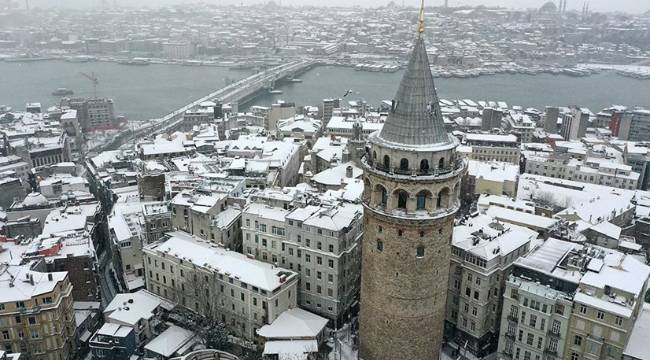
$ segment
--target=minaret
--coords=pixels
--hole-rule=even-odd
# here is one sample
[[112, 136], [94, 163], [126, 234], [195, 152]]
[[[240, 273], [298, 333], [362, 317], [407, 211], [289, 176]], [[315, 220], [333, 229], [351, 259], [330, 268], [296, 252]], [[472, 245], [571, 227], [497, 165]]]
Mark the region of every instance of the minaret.
[[417, 38], [405, 73], [392, 104], [391, 110], [382, 130], [369, 136], [369, 144], [362, 162], [364, 173], [364, 237], [362, 243], [361, 309], [360, 318], [360, 356], [363, 360], [424, 359], [438, 359], [442, 343], [452, 234], [454, 218], [459, 206], [460, 180], [466, 169], [466, 164], [456, 153], [458, 142], [445, 128], [424, 43], [424, 1], [422, 1]]

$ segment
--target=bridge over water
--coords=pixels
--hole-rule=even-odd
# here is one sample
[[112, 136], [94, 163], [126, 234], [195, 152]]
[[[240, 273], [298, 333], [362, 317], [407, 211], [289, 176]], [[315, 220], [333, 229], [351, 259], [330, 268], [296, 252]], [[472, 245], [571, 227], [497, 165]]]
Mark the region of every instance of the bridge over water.
[[213, 101], [225, 104], [241, 104], [251, 100], [258, 94], [267, 89], [270, 84], [302, 74], [317, 64], [315, 60], [300, 60], [273, 67], [231, 84], [205, 96], [170, 113], [161, 118], [153, 119], [137, 128], [119, 133], [109, 142], [92, 150], [98, 152], [117, 149], [123, 144], [135, 138], [163, 134], [177, 127], [183, 120], [185, 113], [198, 107], [202, 102]]

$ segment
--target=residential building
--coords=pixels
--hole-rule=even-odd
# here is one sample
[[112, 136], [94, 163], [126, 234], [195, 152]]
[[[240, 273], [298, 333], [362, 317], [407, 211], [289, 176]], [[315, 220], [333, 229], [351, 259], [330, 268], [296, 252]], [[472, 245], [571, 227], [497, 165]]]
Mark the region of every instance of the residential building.
[[256, 329], [271, 323], [284, 311], [297, 306], [298, 288], [298, 274], [292, 271], [252, 259], [247, 256], [222, 248], [215, 244], [183, 232], [172, 232], [165, 238], [144, 247], [147, 289], [179, 305], [207, 317], [212, 317], [228, 325], [234, 335], [251, 341], [255, 339]]
[[621, 117], [618, 135], [619, 139], [631, 141], [647, 141], [650, 137], [650, 110], [640, 109], [632, 110], [624, 112], [622, 117]]
[[0, 267], [0, 332], [2, 337], [0, 341], [3, 351], [21, 353], [21, 357], [29, 359], [67, 359], [72, 357], [75, 351], [75, 321], [72, 294], [72, 286], [67, 272], [52, 272], [48, 273], [32, 270], [29, 265], [22, 265], [18, 266], [2, 263]]
[[465, 134], [464, 140], [465, 144], [471, 148], [471, 152], [469, 158], [473, 160], [486, 161], [494, 161], [507, 162], [518, 165], [520, 161], [520, 150], [518, 146], [518, 141], [516, 135], [477, 134], [473, 133]]
[[511, 163], [504, 162], [469, 160], [468, 165], [468, 170], [463, 178], [462, 187], [462, 194], [466, 195], [479, 195], [483, 194], [490, 195], [505, 195], [511, 197], [516, 197], [517, 184], [519, 176], [519, 166]]
[[524, 227], [501, 222], [486, 215], [479, 215], [462, 221], [453, 231], [450, 271], [447, 301], [447, 311], [445, 333], [449, 339], [453, 339], [456, 344], [463, 344], [466, 349], [477, 357], [483, 357], [495, 351], [500, 327], [502, 303], [502, 290], [511, 271], [512, 265], [518, 257], [527, 254], [534, 244], [538, 234], [534, 231]]

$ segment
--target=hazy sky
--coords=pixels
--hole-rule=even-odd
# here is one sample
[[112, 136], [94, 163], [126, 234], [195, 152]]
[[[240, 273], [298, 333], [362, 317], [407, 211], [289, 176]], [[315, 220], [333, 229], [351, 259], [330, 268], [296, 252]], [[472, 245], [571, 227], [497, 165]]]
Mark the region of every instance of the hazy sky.
[[[590, 0], [590, 9], [597, 11], [611, 11], [615, 10], [636, 13], [650, 11], [650, 0]], [[311, 5], [348, 6], [352, 5], [369, 6], [379, 6], [387, 4], [391, 0], [274, 0], [285, 5]], [[497, 5], [512, 8], [528, 8], [541, 6], [547, 0], [449, 0], [450, 5]], [[86, 6], [101, 3], [101, 0], [30, 0], [30, 5], [43, 7], [55, 5], [74, 6]], [[152, 6], [156, 4], [164, 5], [195, 2], [198, 0], [116, 0], [119, 4], [132, 6], [143, 5]], [[231, 4], [235, 3], [254, 4], [265, 3], [269, 0], [203, 0], [207, 2], [212, 2], [220, 4]], [[581, 9], [585, 0], [568, 0], [568, 8]], [[427, 5], [441, 5], [445, 0], [426, 0]], [[419, 0], [403, 0], [406, 5], [419, 5]], [[114, 0], [105, 0], [112, 4]], [[394, 0], [399, 4], [402, 0]], [[559, 0], [554, 0], [558, 4]]]

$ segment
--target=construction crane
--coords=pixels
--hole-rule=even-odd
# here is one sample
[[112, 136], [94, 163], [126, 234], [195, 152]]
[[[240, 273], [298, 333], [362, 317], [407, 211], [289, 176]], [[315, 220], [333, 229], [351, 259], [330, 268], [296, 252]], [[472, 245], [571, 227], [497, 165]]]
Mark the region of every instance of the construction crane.
[[95, 100], [97, 97], [97, 87], [99, 84], [99, 80], [93, 71], [90, 75], [85, 73], [81, 72], [81, 75], [85, 77], [92, 82], [93, 86], [93, 93]]

